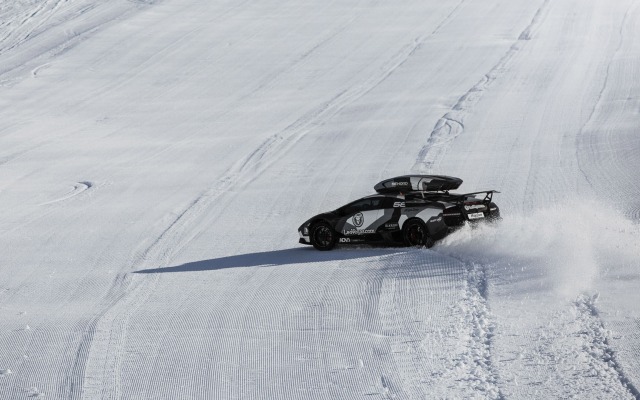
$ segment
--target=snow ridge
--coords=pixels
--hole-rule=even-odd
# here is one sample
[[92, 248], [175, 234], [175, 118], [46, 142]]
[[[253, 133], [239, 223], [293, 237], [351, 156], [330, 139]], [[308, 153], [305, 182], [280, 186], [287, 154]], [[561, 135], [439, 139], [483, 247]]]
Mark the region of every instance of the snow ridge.
[[449, 112], [439, 119], [429, 136], [427, 142], [420, 151], [412, 170], [418, 172], [431, 173], [438, 162], [446, 152], [449, 146], [465, 129], [464, 119], [470, 113], [496, 79], [497, 79], [507, 70], [512, 59], [521, 48], [521, 43], [531, 39], [546, 10], [549, 0], [545, 0], [538, 9], [530, 23], [522, 32], [516, 41], [496, 64], [470, 89], [459, 99]]

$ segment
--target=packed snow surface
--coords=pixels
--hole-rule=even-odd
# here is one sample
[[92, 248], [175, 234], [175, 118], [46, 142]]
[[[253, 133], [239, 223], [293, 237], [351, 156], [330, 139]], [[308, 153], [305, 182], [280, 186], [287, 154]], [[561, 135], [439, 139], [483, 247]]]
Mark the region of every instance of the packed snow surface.
[[[35, 397], [62, 399], [305, 399], [558, 398], [639, 399], [640, 393], [640, 48], [637, 42], [640, 2], [631, 0], [399, 1], [11, 0], [0, 4], [0, 399]], [[368, 194], [379, 180], [409, 173], [445, 174], [463, 178], [463, 191], [494, 189], [504, 219], [497, 225], [462, 228], [430, 249], [360, 247], [321, 252], [298, 244], [297, 227], [309, 217]]]

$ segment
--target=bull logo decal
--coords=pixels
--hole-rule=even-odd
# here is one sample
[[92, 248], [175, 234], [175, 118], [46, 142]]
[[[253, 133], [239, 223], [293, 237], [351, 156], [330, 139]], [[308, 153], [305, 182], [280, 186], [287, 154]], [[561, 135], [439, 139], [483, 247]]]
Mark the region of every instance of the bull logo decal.
[[363, 215], [362, 213], [358, 213], [353, 216], [353, 223], [356, 227], [360, 227], [362, 226], [364, 221]]

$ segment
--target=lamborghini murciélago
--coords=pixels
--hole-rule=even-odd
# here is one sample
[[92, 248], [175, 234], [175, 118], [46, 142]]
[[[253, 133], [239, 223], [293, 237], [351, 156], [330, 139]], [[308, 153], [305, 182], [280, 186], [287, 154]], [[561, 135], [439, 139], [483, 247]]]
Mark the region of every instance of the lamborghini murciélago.
[[304, 222], [299, 228], [300, 243], [314, 246], [317, 250], [331, 250], [337, 244], [388, 244], [431, 248], [436, 241], [444, 237], [453, 230], [465, 224], [496, 220], [500, 218], [499, 208], [492, 200], [493, 194], [499, 192], [492, 190], [463, 194], [449, 193], [463, 184], [460, 178], [438, 175], [407, 175], [384, 180], [373, 187], [377, 193], [349, 203], [335, 210], [317, 215]]

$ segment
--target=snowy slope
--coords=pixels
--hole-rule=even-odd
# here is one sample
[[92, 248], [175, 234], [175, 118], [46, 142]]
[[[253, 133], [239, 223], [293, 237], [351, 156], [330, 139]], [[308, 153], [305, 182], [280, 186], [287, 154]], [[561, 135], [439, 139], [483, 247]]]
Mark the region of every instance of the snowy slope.
[[[261, 398], [640, 398], [640, 201], [638, 195], [640, 92], [637, 81], [640, 59], [634, 39], [640, 16], [637, 1], [416, 1], [177, 1], [17, 0], [0, 7], [0, 398]], [[459, 231], [429, 250], [360, 248], [321, 253], [297, 244], [297, 226], [310, 216], [369, 193], [380, 179], [409, 172], [461, 176], [466, 190], [496, 188], [504, 220], [499, 226]]]

